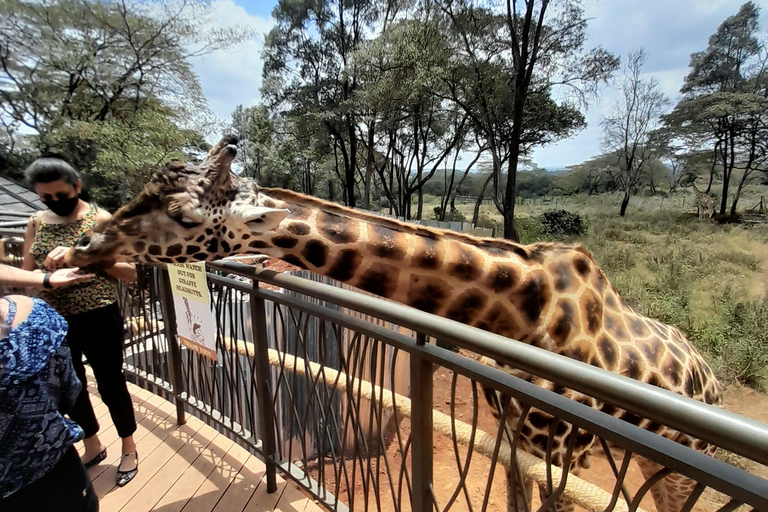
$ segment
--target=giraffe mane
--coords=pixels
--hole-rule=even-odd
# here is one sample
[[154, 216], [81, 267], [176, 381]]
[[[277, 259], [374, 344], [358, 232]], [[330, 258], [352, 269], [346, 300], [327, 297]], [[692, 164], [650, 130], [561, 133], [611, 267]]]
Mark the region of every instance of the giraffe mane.
[[439, 228], [417, 225], [363, 211], [353, 209], [325, 200], [284, 189], [262, 188], [261, 191], [271, 197], [293, 204], [310, 204], [316, 207], [320, 207], [327, 212], [351, 219], [369, 222], [403, 233], [424, 236], [429, 238], [459, 241], [481, 248], [513, 252], [527, 259], [539, 259], [544, 253], [555, 250], [575, 250], [581, 253], [591, 262], [595, 262], [592, 253], [580, 243], [570, 244], [559, 242], [538, 242], [526, 245], [503, 239], [480, 237]]

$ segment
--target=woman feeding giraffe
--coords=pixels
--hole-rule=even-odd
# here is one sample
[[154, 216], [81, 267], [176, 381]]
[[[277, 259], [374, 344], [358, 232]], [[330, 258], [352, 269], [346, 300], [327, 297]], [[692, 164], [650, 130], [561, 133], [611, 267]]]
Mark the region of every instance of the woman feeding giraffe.
[[[97, 273], [90, 281], [66, 288], [42, 290], [41, 296], [65, 318], [69, 326], [67, 341], [71, 349], [73, 364], [82, 387], [69, 416], [83, 428], [85, 452], [82, 460], [87, 468], [106, 459], [107, 453], [98, 436], [99, 426], [90, 401], [82, 355], [86, 357], [94, 373], [102, 400], [106, 404], [122, 442], [122, 455], [116, 478], [117, 485], [125, 485], [134, 477], [138, 469], [138, 457], [133, 436], [136, 426], [132, 403], [123, 372], [123, 319], [117, 303], [117, 280], [132, 281], [136, 278], [135, 264], [130, 263], [117, 263]], [[65, 266], [64, 258], [69, 248], [83, 235], [90, 232], [97, 223], [109, 219], [111, 214], [81, 199], [82, 185], [78, 172], [60, 156], [48, 154], [34, 161], [25, 172], [26, 181], [48, 208], [32, 217], [28, 224], [25, 239], [23, 269], [53, 271]]]

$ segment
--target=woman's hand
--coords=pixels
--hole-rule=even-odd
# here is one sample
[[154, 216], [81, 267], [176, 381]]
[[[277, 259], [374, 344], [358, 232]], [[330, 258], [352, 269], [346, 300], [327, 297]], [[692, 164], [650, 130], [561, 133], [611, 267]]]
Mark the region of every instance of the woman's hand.
[[80, 273], [80, 268], [71, 268], [67, 269], [61, 269], [54, 272], [50, 275], [50, 283], [53, 288], [57, 288], [74, 285], [91, 279], [95, 277], [93, 274], [86, 274]]
[[44, 262], [45, 267], [50, 270], [54, 271], [59, 269], [63, 267], [65, 263], [65, 259], [66, 255], [69, 250], [69, 247], [58, 246], [49, 253]]

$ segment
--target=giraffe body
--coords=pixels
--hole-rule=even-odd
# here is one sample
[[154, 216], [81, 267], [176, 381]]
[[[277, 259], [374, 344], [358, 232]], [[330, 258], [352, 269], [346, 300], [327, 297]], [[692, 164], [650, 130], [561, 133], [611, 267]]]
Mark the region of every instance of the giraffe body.
[[698, 189], [694, 182], [692, 186], [695, 196], [695, 198], [699, 219], [702, 219], [705, 215], [708, 219], [715, 215], [717, 200], [706, 193]]
[[[229, 164], [234, 155], [232, 139], [223, 139], [198, 169], [170, 163], [143, 192], [69, 252], [68, 263], [85, 268], [121, 260], [168, 263], [217, 259], [239, 253], [259, 253], [274, 257], [377, 295], [633, 378], [711, 404], [722, 405], [721, 391], [711, 369], [679, 330], [642, 316], [623, 302], [591, 255], [581, 246], [545, 243], [524, 246], [503, 240], [480, 238], [398, 222], [286, 190], [258, 188], [255, 183], [230, 175]], [[715, 447], [589, 397], [484, 357], [482, 362], [710, 455]], [[533, 408], [521, 427], [520, 447], [533, 454], [544, 458], [550, 429], [555, 428], [551, 461], [563, 466], [571, 427]], [[659, 512], [678, 510], [690, 491], [690, 483], [669, 476], [652, 489]], [[588, 465], [595, 437], [579, 431], [569, 467], [575, 472]], [[510, 480], [508, 506], [511, 510], [528, 489]], [[514, 433], [523, 407], [513, 399], [506, 420]], [[485, 389], [486, 396], [500, 421], [493, 390]], [[641, 460], [641, 468], [650, 474], [654, 463]], [[572, 509], [571, 504], [560, 502], [558, 510]]]

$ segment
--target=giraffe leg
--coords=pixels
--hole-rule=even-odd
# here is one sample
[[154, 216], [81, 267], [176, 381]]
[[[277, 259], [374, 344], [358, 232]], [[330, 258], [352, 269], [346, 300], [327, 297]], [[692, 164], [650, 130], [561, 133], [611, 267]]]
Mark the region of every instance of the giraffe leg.
[[507, 512], [526, 512], [526, 510], [531, 510], [531, 502], [533, 487], [533, 482], [529, 480], [522, 484], [517, 475], [513, 473], [514, 469], [507, 468], [506, 472], [507, 494]]
[[[554, 510], [557, 512], [574, 512], [575, 508], [575, 504], [567, 498], [561, 496], [553, 502], [554, 507], [550, 506], [548, 510]], [[581, 470], [589, 452], [585, 452], [570, 465], [569, 473], [576, 476], [580, 474]], [[547, 490], [546, 486], [539, 485], [539, 493], [542, 504], [548, 499], [550, 495]], [[553, 482], [555, 488], [560, 482]], [[562, 467], [562, 464], [558, 462], [557, 466]]]
[[[574, 512], [575, 508], [575, 504], [567, 498], [561, 496], [553, 503], [555, 512]], [[539, 485], [539, 491], [541, 502], [544, 503], [548, 499], [549, 495], [545, 487]], [[549, 510], [553, 510], [553, 507], [549, 507], [548, 511]]]
[[[658, 512], [676, 512], [680, 511], [696, 485], [695, 481], [677, 473], [671, 473], [657, 483], [651, 488], [651, 492], [657, 511]], [[646, 480], [650, 478], [665, 467], [644, 457], [638, 457], [637, 461], [642, 473]]]

